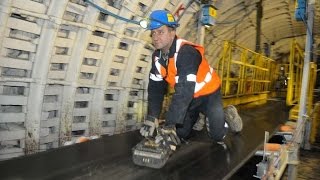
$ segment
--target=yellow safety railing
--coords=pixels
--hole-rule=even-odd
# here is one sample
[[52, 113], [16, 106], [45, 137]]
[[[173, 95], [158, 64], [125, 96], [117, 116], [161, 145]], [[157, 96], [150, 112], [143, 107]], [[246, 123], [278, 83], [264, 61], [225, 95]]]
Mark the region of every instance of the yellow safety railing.
[[291, 43], [289, 62], [289, 69], [288, 84], [286, 101], [287, 105], [293, 105], [298, 103], [300, 96], [301, 83], [302, 79], [303, 64], [304, 56], [302, 48], [297, 44], [295, 40]]
[[[287, 105], [294, 105], [294, 107], [290, 109], [289, 115], [289, 119], [293, 120], [297, 120], [298, 119], [299, 109], [299, 102], [301, 91], [302, 78], [303, 70], [304, 53], [302, 49], [297, 43], [294, 39], [291, 44], [289, 63], [288, 85], [286, 101]], [[314, 62], [310, 62], [309, 75], [309, 81], [308, 79], [309, 84], [307, 92], [307, 113], [309, 116], [311, 112], [313, 107], [313, 95], [314, 87], [316, 82], [317, 68], [316, 64]]]
[[[309, 84], [307, 92], [307, 115], [310, 115], [313, 107], [314, 105], [313, 101], [313, 97], [314, 87], [316, 82], [317, 68], [316, 64], [313, 62], [311, 62], [310, 65], [309, 82]], [[297, 120], [298, 119], [299, 109], [299, 98], [298, 98], [297, 102], [294, 104], [288, 104], [288, 101], [287, 102], [288, 105], [294, 105], [293, 109], [292, 107], [289, 113], [289, 119], [293, 120]], [[300, 97], [300, 89], [296, 90], [299, 91], [296, 93], [299, 93], [299, 97]], [[289, 86], [288, 89], [289, 91]]]
[[308, 99], [307, 103], [308, 101], [307, 107], [308, 105], [308, 113], [310, 113], [312, 108], [313, 108], [314, 103], [313, 102], [314, 99], [313, 98], [314, 88], [316, 83], [317, 73], [317, 67], [316, 63], [312, 62], [311, 61], [310, 65], [309, 84], [310, 82], [309, 86], [308, 93], [307, 97], [308, 95]]
[[313, 143], [316, 141], [317, 133], [318, 133], [318, 129], [320, 122], [320, 101], [315, 103], [313, 111], [313, 115], [311, 116], [312, 120], [312, 125], [310, 137], [310, 142]]
[[227, 41], [224, 44], [224, 48], [223, 53], [216, 67], [218, 73], [222, 81], [222, 86], [221, 91], [224, 99], [234, 97], [239, 97], [252, 95], [265, 94], [269, 92], [271, 85], [271, 81], [273, 80], [274, 72], [276, 66], [275, 61], [269, 58], [244, 47], [243, 47], [231, 42]]

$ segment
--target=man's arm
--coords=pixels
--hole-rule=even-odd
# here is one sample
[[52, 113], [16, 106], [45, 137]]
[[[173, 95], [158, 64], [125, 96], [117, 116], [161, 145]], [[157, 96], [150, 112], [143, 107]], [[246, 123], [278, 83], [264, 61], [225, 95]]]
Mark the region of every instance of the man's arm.
[[146, 137], [155, 135], [154, 134], [154, 132], [157, 124], [156, 119], [158, 119], [160, 115], [162, 109], [162, 105], [164, 97], [164, 95], [166, 91], [167, 84], [157, 70], [153, 61], [149, 76], [148, 93], [148, 111], [147, 116], [140, 130], [141, 135]]
[[164, 79], [160, 80], [160, 78], [157, 78], [154, 77], [157, 75], [160, 77], [160, 74], [156, 68], [154, 63], [153, 61], [152, 66], [150, 72], [148, 88], [148, 115], [153, 117], [155, 118], [159, 118], [162, 109], [162, 105], [164, 97], [164, 96], [167, 90], [167, 83]]
[[179, 79], [175, 86], [175, 92], [172, 97], [172, 101], [169, 108], [166, 119], [166, 125], [177, 124], [182, 124], [189, 106], [193, 98], [194, 90], [195, 86], [195, 82], [187, 81], [187, 75], [192, 74], [196, 76], [198, 69], [199, 65], [201, 62], [201, 56], [199, 52], [193, 47], [189, 45], [183, 45], [180, 50], [177, 59], [177, 76], [179, 76]]

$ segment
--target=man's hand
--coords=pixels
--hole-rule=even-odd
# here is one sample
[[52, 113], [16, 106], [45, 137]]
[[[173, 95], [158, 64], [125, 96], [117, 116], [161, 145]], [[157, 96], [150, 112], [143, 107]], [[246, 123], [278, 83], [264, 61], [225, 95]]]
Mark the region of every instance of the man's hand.
[[158, 122], [156, 121], [158, 121], [155, 117], [149, 116], [147, 116], [146, 120], [145, 120], [143, 125], [142, 126], [140, 130], [140, 134], [145, 137], [148, 137], [153, 136], [154, 132]]
[[176, 133], [176, 129], [175, 126], [164, 126], [164, 127], [160, 129], [161, 133], [161, 134], [163, 137], [166, 144], [173, 150], [175, 150], [177, 146], [181, 144], [180, 138], [178, 137]]

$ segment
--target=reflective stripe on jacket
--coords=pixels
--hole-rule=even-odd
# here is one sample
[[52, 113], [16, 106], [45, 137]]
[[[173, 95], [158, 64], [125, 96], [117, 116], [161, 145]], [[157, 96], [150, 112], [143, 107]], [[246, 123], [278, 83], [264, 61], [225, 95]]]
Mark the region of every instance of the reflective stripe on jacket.
[[[179, 83], [179, 76], [177, 76], [177, 72], [176, 63], [178, 55], [180, 49], [183, 45], [188, 44], [192, 46], [200, 52], [202, 59], [200, 64], [196, 75], [192, 74], [187, 75], [187, 81], [191, 81], [196, 83], [195, 84], [194, 97], [202, 96], [216, 91], [221, 85], [221, 81], [217, 74], [212, 67], [211, 68], [204, 56], [204, 48], [201, 46], [192, 43], [183, 39], [177, 39], [176, 48], [176, 52], [172, 58], [169, 58], [168, 66], [167, 69], [158, 62], [159, 57], [155, 56], [154, 60], [155, 66], [160, 74], [150, 74], [150, 79], [157, 81], [161, 81], [165, 79], [173, 89], [176, 83]], [[185, 59], [186, 62], [189, 59]]]

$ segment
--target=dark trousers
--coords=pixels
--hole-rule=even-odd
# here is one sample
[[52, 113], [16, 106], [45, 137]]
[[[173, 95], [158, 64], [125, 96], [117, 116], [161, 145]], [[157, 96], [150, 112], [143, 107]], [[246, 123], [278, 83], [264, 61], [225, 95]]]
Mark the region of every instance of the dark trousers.
[[199, 117], [199, 112], [203, 113], [206, 117], [206, 124], [209, 137], [216, 141], [221, 141], [226, 134], [227, 130], [224, 126], [225, 122], [224, 115], [222, 100], [220, 89], [213, 93], [208, 95], [195, 98], [191, 102], [182, 125], [177, 125], [177, 134], [180, 138], [184, 138], [184, 139], [188, 138], [192, 130], [193, 126], [197, 121]]

